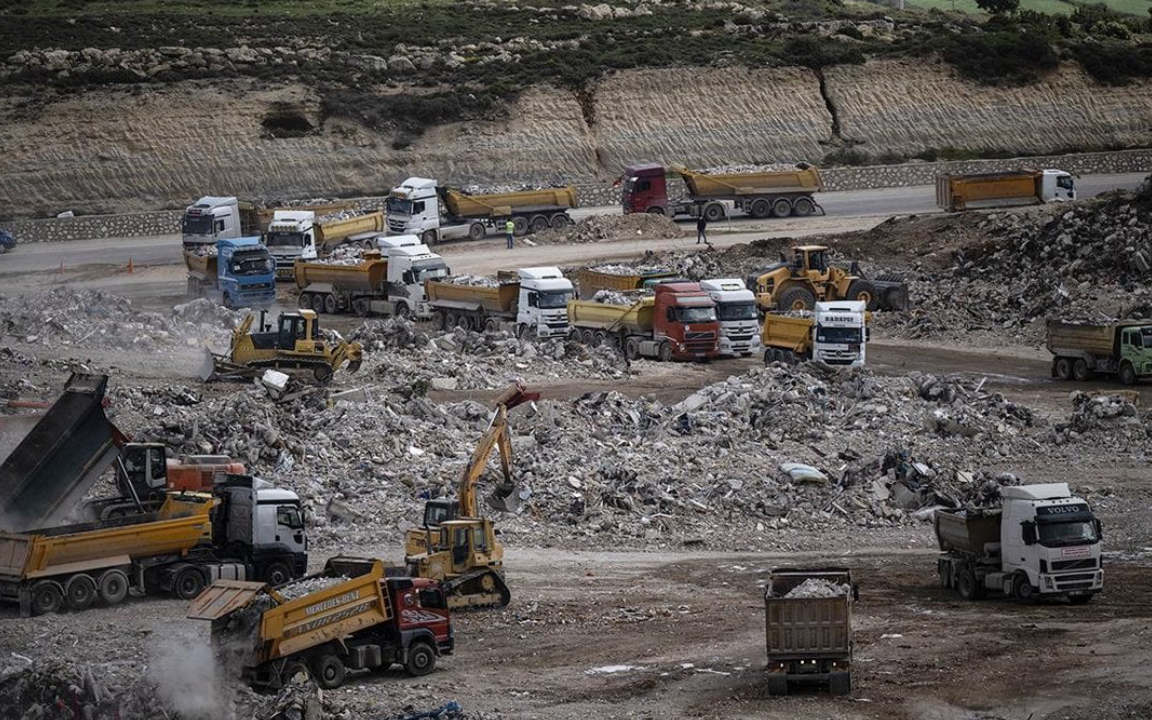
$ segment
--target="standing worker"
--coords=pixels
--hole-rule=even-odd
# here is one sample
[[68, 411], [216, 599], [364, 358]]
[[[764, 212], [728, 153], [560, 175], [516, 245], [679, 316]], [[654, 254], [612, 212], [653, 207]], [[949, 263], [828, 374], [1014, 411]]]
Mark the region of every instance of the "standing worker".
[[697, 239], [696, 244], [698, 245], [702, 242], [711, 247], [711, 244], [707, 238], [706, 231], [708, 222], [706, 217], [702, 214], [698, 217], [697, 224]]
[[514, 222], [510, 217], [504, 225], [507, 244], [507, 249], [513, 249], [514, 245]]

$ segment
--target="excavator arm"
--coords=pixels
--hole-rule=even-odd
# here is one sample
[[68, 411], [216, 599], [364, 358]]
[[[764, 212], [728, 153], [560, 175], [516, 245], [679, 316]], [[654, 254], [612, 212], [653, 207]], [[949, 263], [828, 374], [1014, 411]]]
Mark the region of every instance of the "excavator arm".
[[479, 507], [476, 489], [479, 479], [488, 463], [491, 451], [497, 446], [500, 455], [502, 482], [487, 499], [488, 505], [494, 509], [514, 513], [519, 502], [512, 473], [512, 447], [508, 432], [507, 411], [517, 405], [539, 399], [539, 393], [528, 393], [522, 384], [517, 383], [506, 390], [495, 400], [496, 409], [492, 421], [477, 445], [469, 462], [463, 470], [458, 491], [460, 517], [480, 517]]

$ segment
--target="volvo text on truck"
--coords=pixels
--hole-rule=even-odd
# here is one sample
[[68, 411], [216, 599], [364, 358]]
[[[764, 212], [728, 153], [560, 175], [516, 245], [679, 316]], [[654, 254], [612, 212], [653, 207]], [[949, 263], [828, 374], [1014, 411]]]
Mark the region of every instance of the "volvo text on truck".
[[787, 313], [766, 313], [760, 339], [765, 348], [764, 359], [766, 364], [777, 361], [791, 363], [802, 361], [815, 361], [837, 366], [863, 366], [865, 361], [868, 332], [867, 323], [870, 316], [865, 303], [857, 301], [839, 301], [835, 302], [817, 302], [814, 312], [798, 311]]
[[1074, 323], [1051, 320], [1047, 324], [1047, 348], [1053, 354], [1052, 376], [1062, 380], [1088, 380], [1098, 374], [1118, 377], [1123, 384], [1132, 385], [1142, 379], [1152, 377], [1152, 322], [1145, 320], [1129, 320], [1106, 323]]
[[1072, 495], [1066, 482], [1004, 487], [1000, 507], [984, 509], [936, 510], [935, 529], [941, 553], [937, 565], [941, 588], [955, 588], [963, 598], [976, 601], [992, 590], [1027, 601], [1051, 597], [1065, 597], [1074, 603], [1085, 603], [1103, 589], [1101, 526], [1085, 500]]
[[1068, 201], [1077, 199], [1073, 175], [1060, 170], [1046, 169], [1042, 170], [1025, 170], [978, 174], [949, 174], [937, 176], [936, 196], [938, 206], [947, 211]]
[[[711, 222], [720, 221], [737, 210], [756, 218], [796, 216], [807, 216], [822, 210], [812, 195], [822, 190], [822, 182], [817, 169], [806, 166], [784, 171], [763, 171], [739, 173], [708, 173], [690, 170], [681, 166], [665, 167], [654, 162], [626, 167], [622, 180], [622, 204], [624, 213], [654, 213], [673, 218], [683, 216], [704, 217]], [[683, 180], [683, 194], [674, 195], [668, 186], [668, 178]]]
[[395, 569], [386, 569], [381, 561], [362, 558], [338, 557], [330, 559], [322, 572], [287, 585], [271, 587], [258, 583], [219, 580], [192, 602], [188, 618], [211, 621], [211, 642], [223, 666], [238, 668], [244, 680], [258, 689], [278, 689], [298, 675], [310, 675], [322, 688], [333, 689], [342, 685], [349, 671], [382, 671], [399, 664], [415, 677], [432, 673], [438, 657], [454, 653], [455, 636], [447, 601], [439, 583], [429, 579], [387, 576]]
[[578, 206], [574, 188], [570, 187], [487, 194], [468, 194], [452, 188], [440, 186], [435, 179], [411, 177], [390, 191], [387, 202], [388, 234], [415, 234], [426, 244], [430, 245], [450, 240], [462, 239], [481, 240], [491, 228], [502, 232], [505, 221], [512, 220], [516, 235], [539, 232], [549, 228], [562, 228], [572, 223], [567, 211]]
[[591, 347], [607, 343], [622, 350], [628, 360], [647, 357], [668, 361], [708, 360], [718, 356], [720, 328], [713, 300], [694, 282], [672, 282], [656, 285], [653, 295], [642, 297], [629, 304], [619, 305], [604, 302], [573, 300], [568, 303], [568, 317], [572, 335]]

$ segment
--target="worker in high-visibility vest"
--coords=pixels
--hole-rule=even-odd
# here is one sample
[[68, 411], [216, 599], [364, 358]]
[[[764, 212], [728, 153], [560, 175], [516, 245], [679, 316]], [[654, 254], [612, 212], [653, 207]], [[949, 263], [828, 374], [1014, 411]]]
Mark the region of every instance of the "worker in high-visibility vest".
[[504, 225], [507, 245], [507, 249], [513, 249], [514, 245], [514, 230], [515, 226], [513, 221], [510, 217]]

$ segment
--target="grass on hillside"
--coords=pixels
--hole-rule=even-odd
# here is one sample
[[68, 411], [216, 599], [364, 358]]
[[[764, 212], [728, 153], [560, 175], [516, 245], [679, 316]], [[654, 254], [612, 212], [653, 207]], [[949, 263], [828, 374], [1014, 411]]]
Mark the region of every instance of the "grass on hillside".
[[[1143, 17], [1147, 17], [1152, 3], [1148, 0], [1101, 0], [1097, 3], [1079, 2], [1067, 0], [1021, 0], [1020, 8], [1037, 12], [1066, 15], [1071, 14], [1078, 5], [1102, 4], [1114, 11]], [[907, 0], [907, 8], [914, 9], [953, 11], [974, 14], [985, 14], [978, 7], [974, 0]]]

